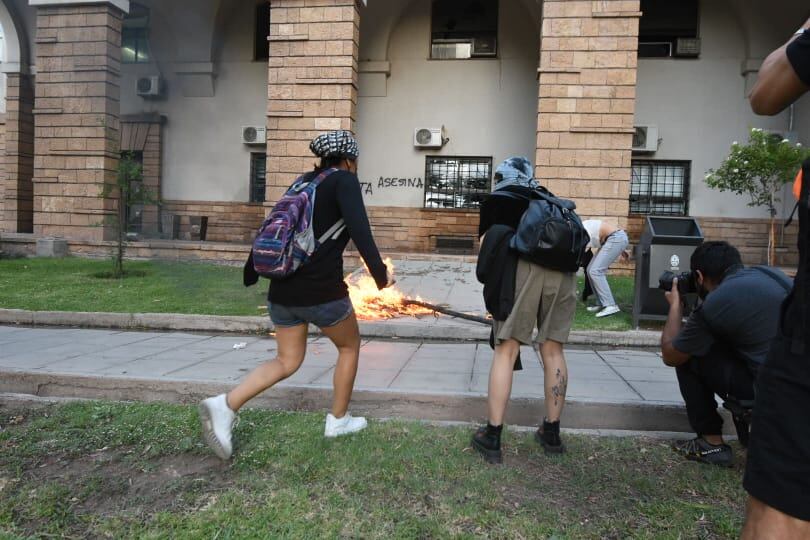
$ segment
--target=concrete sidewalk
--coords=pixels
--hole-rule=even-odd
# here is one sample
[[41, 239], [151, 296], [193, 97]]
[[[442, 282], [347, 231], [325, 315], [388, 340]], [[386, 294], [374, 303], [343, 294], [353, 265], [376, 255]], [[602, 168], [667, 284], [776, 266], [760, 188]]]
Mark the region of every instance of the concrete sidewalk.
[[[192, 402], [203, 396], [228, 389], [261, 362], [274, 357], [275, 340], [251, 336], [12, 327], [0, 325], [0, 391], [48, 396]], [[353, 410], [373, 416], [397, 416], [435, 420], [477, 421], [485, 416], [485, 399], [492, 352], [486, 344], [366, 340], [362, 347]], [[689, 431], [673, 369], [665, 367], [657, 353], [638, 350], [567, 349], [566, 353], [570, 378], [565, 423], [571, 428]], [[304, 364], [295, 375], [251, 404], [292, 409], [322, 410], [330, 404], [332, 378], [336, 356], [335, 349], [326, 338], [311, 338]], [[522, 351], [524, 370], [515, 373], [509, 421], [514, 424], [532, 425], [542, 416], [543, 372], [537, 352], [526, 346]], [[233, 349], [236, 343], [245, 343], [243, 349]]]

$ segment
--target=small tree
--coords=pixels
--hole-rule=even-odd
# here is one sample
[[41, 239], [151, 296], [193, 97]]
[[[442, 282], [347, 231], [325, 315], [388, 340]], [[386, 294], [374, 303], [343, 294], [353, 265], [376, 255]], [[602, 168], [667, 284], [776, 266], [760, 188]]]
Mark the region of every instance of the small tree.
[[768, 248], [768, 263], [772, 266], [775, 262], [775, 227], [778, 203], [785, 184], [791, 182], [804, 161], [810, 154], [801, 144], [793, 144], [788, 140], [756, 128], [751, 128], [748, 144], [740, 144], [736, 141], [732, 144], [730, 153], [718, 169], [709, 171], [705, 178], [707, 185], [715, 189], [749, 196], [751, 200], [748, 205], [754, 207], [765, 207], [769, 210], [770, 226]]
[[142, 167], [131, 152], [123, 152], [119, 161], [115, 184], [105, 184], [104, 188], [100, 194], [101, 198], [111, 198], [115, 200], [117, 208], [115, 216], [110, 216], [109, 223], [115, 230], [116, 244], [112, 254], [112, 277], [119, 278], [124, 276], [123, 262], [126, 248], [128, 227], [127, 218], [128, 208], [134, 204], [157, 204], [157, 197], [147, 188], [142, 184], [143, 178]]

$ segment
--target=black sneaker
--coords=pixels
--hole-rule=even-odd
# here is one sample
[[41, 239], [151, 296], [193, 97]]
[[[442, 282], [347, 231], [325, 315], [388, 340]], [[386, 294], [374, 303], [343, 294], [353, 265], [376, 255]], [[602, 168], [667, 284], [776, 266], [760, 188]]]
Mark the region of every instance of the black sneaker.
[[731, 467], [733, 464], [733, 452], [730, 446], [726, 444], [714, 445], [711, 444], [701, 437], [697, 437], [689, 440], [676, 441], [672, 448], [687, 459], [723, 467]]
[[487, 463], [494, 464], [498, 464], [502, 463], [502, 454], [500, 445], [500, 441], [502, 426], [493, 426], [488, 424], [479, 428], [472, 438], [472, 447], [484, 457]]
[[555, 422], [549, 422], [544, 419], [542, 427], [535, 432], [535, 440], [542, 445], [546, 454], [560, 454], [565, 452], [565, 447], [562, 442], [560, 436], [560, 424], [559, 420]]

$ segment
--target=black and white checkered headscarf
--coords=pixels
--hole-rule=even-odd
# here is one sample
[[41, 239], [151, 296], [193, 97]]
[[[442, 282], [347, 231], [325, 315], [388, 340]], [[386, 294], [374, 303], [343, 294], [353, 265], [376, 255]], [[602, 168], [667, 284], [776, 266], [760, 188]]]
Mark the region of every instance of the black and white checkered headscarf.
[[310, 150], [318, 157], [323, 159], [335, 157], [356, 160], [359, 154], [359, 151], [357, 142], [351, 133], [345, 130], [340, 130], [322, 134], [315, 138], [310, 144]]

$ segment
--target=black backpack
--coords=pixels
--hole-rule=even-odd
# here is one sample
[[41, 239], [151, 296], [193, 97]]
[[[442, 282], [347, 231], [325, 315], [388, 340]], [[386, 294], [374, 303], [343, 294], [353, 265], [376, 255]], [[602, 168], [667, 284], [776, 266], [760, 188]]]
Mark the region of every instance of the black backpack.
[[579, 217], [574, 210], [577, 205], [572, 201], [556, 197], [544, 188], [532, 190], [532, 198], [508, 191], [495, 191], [490, 195], [525, 200], [529, 200], [529, 206], [522, 216], [515, 235], [510, 246], [519, 252], [521, 258], [529, 262], [551, 269], [564, 272], [576, 272], [582, 265], [590, 238]]

